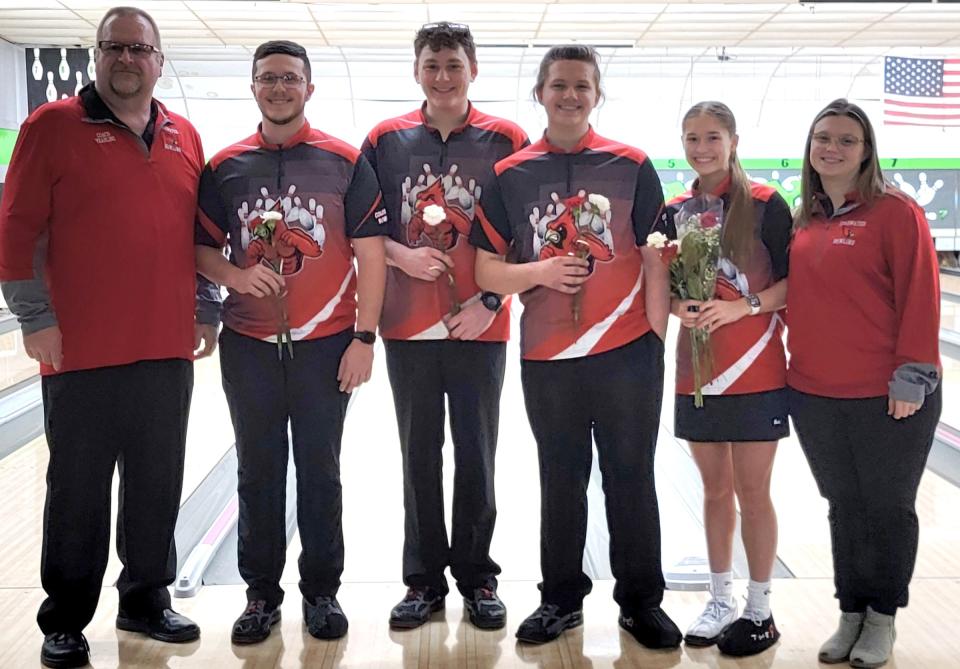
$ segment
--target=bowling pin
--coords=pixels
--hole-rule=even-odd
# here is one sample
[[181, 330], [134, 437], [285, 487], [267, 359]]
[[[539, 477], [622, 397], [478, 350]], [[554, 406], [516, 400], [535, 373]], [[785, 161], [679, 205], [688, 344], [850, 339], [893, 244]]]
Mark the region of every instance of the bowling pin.
[[39, 59], [39, 48], [34, 48], [33, 51], [34, 55], [34, 59], [31, 70], [33, 78], [37, 81], [41, 81], [43, 76], [43, 68], [42, 64]]
[[94, 48], [90, 47], [88, 50], [88, 54], [87, 75], [88, 81], [93, 81], [95, 78], [95, 63]]
[[48, 84], [45, 91], [46, 99], [51, 102], [57, 100], [57, 91], [55, 86], [53, 82], [53, 72], [47, 72]]
[[70, 73], [70, 67], [67, 61], [67, 48], [60, 48], [61, 56], [61, 60], [58, 68], [58, 72], [61, 80], [66, 81], [69, 79]]
[[79, 95], [80, 91], [83, 87], [82, 74], [81, 72], [76, 72], [75, 77], [76, 75], [76, 84], [74, 92], [75, 95]]

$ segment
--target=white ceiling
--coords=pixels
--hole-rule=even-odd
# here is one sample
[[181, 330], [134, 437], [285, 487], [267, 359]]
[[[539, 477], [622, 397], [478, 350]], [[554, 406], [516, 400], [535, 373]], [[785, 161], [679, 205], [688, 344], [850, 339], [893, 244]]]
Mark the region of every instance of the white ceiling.
[[[573, 40], [599, 45], [651, 49], [663, 53], [726, 47], [732, 50], [772, 48], [821, 53], [837, 49], [878, 53], [902, 46], [945, 55], [960, 53], [960, 3], [924, 4], [888, 2], [809, 4], [750, 0], [732, 3], [691, 0], [665, 3], [644, 1], [591, 3], [554, 0], [547, 2], [515, 2], [508, 0], [485, 0], [469, 4], [416, 0], [361, 3], [338, 0], [319, 2], [283, 1], [161, 0], [133, 2], [158, 20], [168, 57], [203, 52], [213, 56], [217, 49], [235, 56], [268, 39], [287, 38], [314, 49], [355, 47], [408, 49], [415, 30], [426, 21], [447, 20], [469, 23], [480, 46], [535, 47]], [[93, 45], [97, 22], [107, 8], [123, 0], [0, 0], [0, 38], [20, 45]]]

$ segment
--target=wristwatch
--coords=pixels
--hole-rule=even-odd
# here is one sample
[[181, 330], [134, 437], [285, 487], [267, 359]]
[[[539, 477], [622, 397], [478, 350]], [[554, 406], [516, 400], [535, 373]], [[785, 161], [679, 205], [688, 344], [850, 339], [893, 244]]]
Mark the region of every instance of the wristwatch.
[[495, 312], [499, 312], [502, 306], [502, 300], [499, 294], [487, 291], [482, 293], [480, 297], [481, 303], [489, 310]]
[[759, 298], [756, 294], [752, 294], [752, 293], [745, 296], [745, 300], [747, 301], [750, 310], [749, 314], [752, 316], [759, 314], [761, 307], [761, 303]]
[[351, 337], [360, 341], [365, 344], [372, 345], [376, 342], [376, 334], [371, 331], [355, 331]]

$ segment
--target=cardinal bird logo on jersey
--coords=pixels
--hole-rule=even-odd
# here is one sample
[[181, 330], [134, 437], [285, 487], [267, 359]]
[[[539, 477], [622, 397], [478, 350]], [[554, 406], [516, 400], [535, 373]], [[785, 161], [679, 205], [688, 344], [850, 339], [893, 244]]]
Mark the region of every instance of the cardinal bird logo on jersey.
[[534, 254], [541, 260], [559, 256], [572, 255], [588, 259], [591, 272], [596, 261], [607, 262], [614, 258], [613, 239], [609, 228], [611, 212], [607, 198], [595, 194], [588, 196], [582, 189], [578, 194], [561, 200], [555, 192], [551, 194], [552, 202], [545, 207], [542, 217], [539, 207], [535, 207], [529, 219], [534, 229]]
[[291, 185], [283, 197], [272, 198], [266, 186], [259, 189], [263, 197], [257, 199], [251, 211], [247, 202], [243, 202], [237, 213], [241, 221], [241, 245], [251, 263], [263, 263], [282, 275], [294, 275], [302, 269], [305, 258], [319, 258], [323, 253], [325, 231], [322, 223], [324, 207], [313, 198], [309, 198], [305, 206], [300, 197], [296, 195], [296, 185]]
[[[439, 177], [433, 174], [429, 164], [424, 164], [422, 173], [415, 183], [408, 176], [401, 185], [401, 223], [406, 226], [406, 240], [411, 247], [428, 246], [446, 251], [455, 247], [460, 238], [468, 236], [475, 217], [476, 203], [480, 197], [481, 189], [471, 177], [465, 182], [458, 174], [458, 165], [451, 165], [446, 175]], [[442, 208], [446, 217], [441, 222], [433, 226], [424, 220], [424, 211], [432, 205]]]

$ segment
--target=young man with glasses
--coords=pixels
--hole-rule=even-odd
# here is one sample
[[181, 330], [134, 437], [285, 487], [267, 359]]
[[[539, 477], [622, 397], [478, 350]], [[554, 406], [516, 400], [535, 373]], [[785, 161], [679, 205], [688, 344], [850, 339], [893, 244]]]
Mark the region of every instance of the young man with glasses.
[[[474, 279], [474, 250], [467, 242], [484, 182], [491, 177], [494, 163], [529, 144], [525, 133], [514, 123], [481, 113], [468, 101], [468, 90], [478, 71], [475, 45], [468, 26], [444, 22], [424, 25], [414, 39], [414, 77], [427, 98], [418, 110], [376, 125], [361, 148], [377, 172], [390, 219], [390, 237], [386, 243], [389, 270], [385, 306], [380, 325], [386, 348], [388, 371], [395, 402], [403, 460], [405, 524], [402, 574], [409, 592], [391, 611], [390, 623], [393, 628], [415, 628], [427, 622], [432, 613], [443, 609], [448, 587], [443, 573], [449, 565], [472, 624], [490, 630], [505, 625], [506, 610], [496, 593], [498, 566], [488, 554], [495, 522], [494, 464], [510, 314], [498, 294], [481, 292]], [[448, 543], [443, 511], [442, 458], [445, 395], [449, 404], [455, 463], [452, 537]]]
[[82, 631], [94, 616], [109, 555], [111, 486], [115, 466], [119, 468], [117, 543], [123, 569], [118, 580], [119, 606], [116, 627], [167, 642], [190, 642], [200, 637], [197, 625], [172, 610], [168, 588], [176, 576], [174, 530], [180, 503], [188, 411], [192, 392], [194, 351], [205, 341], [201, 356], [210, 354], [216, 343], [215, 312], [195, 315], [196, 291], [192, 231], [203, 155], [199, 136], [187, 120], [170, 112], [152, 96], [164, 62], [155, 21], [142, 10], [122, 7], [108, 10], [97, 29], [96, 80], [72, 98], [43, 105], [24, 122], [11, 163], [0, 215], [0, 279], [7, 303], [20, 320], [27, 354], [41, 363], [45, 426], [49, 455], [40, 579], [47, 594], [36, 619], [45, 635], [40, 661], [48, 667], [84, 667], [90, 650]]
[[[234, 644], [263, 642], [278, 621], [284, 592], [279, 583], [286, 557], [285, 495], [289, 426], [297, 477], [298, 524], [303, 548], [299, 561], [304, 618], [310, 635], [322, 639], [340, 638], [347, 632], [347, 620], [336, 597], [344, 564], [339, 461], [343, 424], [350, 392], [370, 378], [376, 329], [383, 298], [385, 268], [383, 235], [387, 226], [375, 173], [356, 148], [311, 127], [303, 110], [314, 90], [309, 59], [302, 46], [285, 40], [262, 43], [254, 53], [252, 91], [263, 118], [257, 133], [219, 152], [207, 165], [201, 177], [196, 242], [198, 271], [228, 289], [220, 340], [223, 383], [235, 432], [239, 469], [239, 568], [247, 588], [248, 605], [231, 630]], [[221, 252], [229, 247], [229, 261]]]

